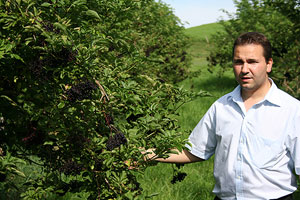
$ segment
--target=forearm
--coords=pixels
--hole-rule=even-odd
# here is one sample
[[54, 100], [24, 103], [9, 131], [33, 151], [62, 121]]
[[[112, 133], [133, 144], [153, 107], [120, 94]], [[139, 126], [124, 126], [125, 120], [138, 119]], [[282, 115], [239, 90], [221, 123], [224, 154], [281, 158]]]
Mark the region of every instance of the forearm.
[[203, 159], [197, 157], [190, 153], [189, 151], [184, 149], [183, 151], [173, 150], [177, 153], [171, 153], [168, 158], [157, 158], [157, 156], [154, 152], [154, 149], [150, 149], [144, 152], [145, 156], [145, 160], [150, 160], [148, 161], [154, 160], [159, 162], [172, 163], [189, 163], [203, 161]]

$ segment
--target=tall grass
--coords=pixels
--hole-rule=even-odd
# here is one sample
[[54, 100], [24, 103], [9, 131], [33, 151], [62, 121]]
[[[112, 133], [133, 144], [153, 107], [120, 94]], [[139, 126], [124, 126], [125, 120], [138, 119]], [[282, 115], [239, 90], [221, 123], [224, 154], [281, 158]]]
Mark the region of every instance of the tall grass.
[[[198, 71], [198, 76], [189, 78], [179, 84], [186, 89], [191, 90], [196, 92], [202, 90], [208, 91], [213, 96], [200, 98], [188, 103], [181, 107], [179, 121], [182, 128], [186, 130], [192, 130], [213, 102], [226, 93], [230, 92], [236, 85], [232, 71], [225, 72], [225, 76], [219, 77], [217, 73], [210, 73], [207, 69], [207, 63], [206, 58], [209, 52], [208, 49], [213, 44], [210, 40], [210, 36], [211, 34], [222, 30], [220, 25], [215, 23], [187, 29], [186, 32], [191, 38], [191, 45], [188, 52], [192, 57], [191, 71], [194, 72]], [[188, 164], [183, 166], [182, 171], [187, 173], [187, 177], [181, 182], [171, 184], [173, 170], [174, 164], [159, 163], [155, 166], [148, 168], [144, 175], [140, 175], [139, 179], [144, 190], [144, 193], [150, 196], [154, 200], [209, 200], [215, 198], [211, 191], [212, 191], [214, 185], [213, 172], [213, 158], [205, 162]], [[188, 138], [188, 135], [183, 136]]]

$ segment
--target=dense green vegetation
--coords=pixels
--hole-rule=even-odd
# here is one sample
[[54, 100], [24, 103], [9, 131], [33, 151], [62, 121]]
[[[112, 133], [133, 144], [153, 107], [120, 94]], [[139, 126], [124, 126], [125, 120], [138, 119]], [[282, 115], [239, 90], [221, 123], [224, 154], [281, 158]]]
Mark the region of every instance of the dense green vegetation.
[[[144, 162], [138, 147], [156, 147], [158, 155], [164, 156], [172, 148], [182, 148], [184, 142], [178, 122], [178, 109], [183, 103], [205, 93], [193, 94], [173, 85], [186, 77], [189, 60], [186, 50], [188, 40], [178, 19], [165, 4], [151, 0], [112, 0], [79, 0], [75, 1], [65, 0], [12, 0], [6, 1], [0, 0], [0, 7], [0, 168], [0, 199], [134, 199], [142, 195], [139, 183], [136, 179], [136, 171], [143, 172], [149, 163]], [[139, 165], [133, 170], [129, 169], [135, 164]], [[23, 166], [32, 165], [29, 169]]]

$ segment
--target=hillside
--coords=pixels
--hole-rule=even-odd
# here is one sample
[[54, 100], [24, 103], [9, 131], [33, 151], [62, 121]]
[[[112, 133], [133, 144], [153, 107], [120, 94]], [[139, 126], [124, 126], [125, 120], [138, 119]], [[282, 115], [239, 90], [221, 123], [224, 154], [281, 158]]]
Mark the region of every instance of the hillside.
[[219, 31], [222, 31], [223, 29], [222, 25], [221, 25], [218, 23], [209, 23], [211, 24], [206, 24], [194, 27], [188, 28], [186, 30], [186, 34], [194, 40], [205, 40], [209, 38], [210, 38], [211, 35]]

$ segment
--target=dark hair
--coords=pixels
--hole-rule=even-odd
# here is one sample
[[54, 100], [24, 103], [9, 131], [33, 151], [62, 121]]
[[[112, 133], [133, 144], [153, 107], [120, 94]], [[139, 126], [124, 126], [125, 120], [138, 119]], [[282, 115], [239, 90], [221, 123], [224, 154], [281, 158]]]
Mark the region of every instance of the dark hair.
[[236, 47], [236, 46], [240, 46], [250, 44], [254, 44], [261, 45], [263, 48], [264, 53], [264, 57], [267, 63], [272, 57], [272, 48], [270, 43], [268, 39], [263, 34], [256, 32], [248, 32], [242, 34], [235, 40], [233, 48], [233, 54], [232, 54], [234, 57], [234, 51]]

